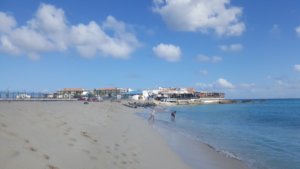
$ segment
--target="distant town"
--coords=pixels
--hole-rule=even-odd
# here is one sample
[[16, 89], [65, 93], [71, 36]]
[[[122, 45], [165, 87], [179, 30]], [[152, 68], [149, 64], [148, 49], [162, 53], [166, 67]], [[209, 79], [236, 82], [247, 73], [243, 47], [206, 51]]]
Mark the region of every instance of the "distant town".
[[139, 90], [135, 90], [128, 88], [97, 88], [93, 89], [73, 88], [65, 88], [52, 93], [30, 92], [16, 92], [4, 91], [0, 92], [0, 99], [3, 100], [75, 100], [84, 101], [99, 102], [105, 100], [114, 100], [129, 99], [135, 101], [150, 101], [157, 104], [198, 104], [221, 103], [227, 103], [228, 101], [224, 99], [225, 95], [224, 93], [208, 91], [197, 91], [193, 88], [166, 88], [160, 87], [156, 89]]

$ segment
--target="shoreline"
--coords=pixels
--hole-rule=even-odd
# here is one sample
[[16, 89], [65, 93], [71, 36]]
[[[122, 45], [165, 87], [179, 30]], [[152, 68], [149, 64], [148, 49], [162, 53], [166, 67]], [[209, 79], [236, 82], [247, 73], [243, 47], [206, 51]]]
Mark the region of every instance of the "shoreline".
[[[170, 145], [168, 141], [139, 117], [135, 113], [146, 110], [142, 108], [133, 109], [116, 102], [92, 102], [86, 106], [81, 102], [51, 102], [46, 101], [36, 102], [17, 102], [0, 102], [0, 168], [11, 169], [18, 169], [25, 168], [38, 169], [42, 168], [51, 169], [77, 169], [85, 168], [89, 169], [104, 168], [153, 169], [153, 168], [176, 169], [186, 169], [193, 168]], [[220, 166], [226, 165], [233, 166], [231, 169], [238, 169], [234, 164], [233, 159], [228, 158], [224, 161], [217, 158], [220, 154], [212, 150], [206, 151], [202, 146], [197, 153], [201, 154], [201, 159], [205, 161], [199, 166], [204, 169], [216, 169], [212, 167], [204, 164], [210, 162], [216, 163]], [[212, 154], [214, 156], [209, 156], [203, 154], [203, 150]], [[208, 147], [204, 143], [203, 146]]]
[[160, 126], [160, 127], [155, 128], [166, 141], [169, 142], [169, 146], [190, 166], [195, 169], [203, 168], [204, 169], [251, 169], [244, 160], [241, 159], [232, 153], [223, 150], [219, 150], [208, 143], [203, 142], [199, 140], [195, 140], [186, 136], [166, 128]]
[[[167, 142], [169, 147], [177, 154], [183, 159], [183, 161], [194, 169], [251, 169], [247, 162], [241, 159], [234, 154], [233, 153], [217, 149], [208, 143], [203, 142], [200, 140], [196, 140], [189, 137], [183, 134], [170, 126], [164, 121], [156, 120], [152, 128]], [[145, 117], [146, 116], [136, 115], [146, 122]]]

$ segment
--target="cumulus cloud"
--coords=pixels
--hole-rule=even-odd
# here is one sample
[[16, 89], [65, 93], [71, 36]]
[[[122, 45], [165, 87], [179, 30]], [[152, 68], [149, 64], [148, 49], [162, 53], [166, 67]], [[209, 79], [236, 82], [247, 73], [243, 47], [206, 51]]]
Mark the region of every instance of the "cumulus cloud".
[[11, 16], [5, 13], [0, 11], [0, 32], [10, 32], [12, 28], [14, 28], [16, 26], [16, 22], [14, 18], [14, 17]]
[[202, 82], [196, 83], [196, 86], [200, 87], [201, 89], [208, 90], [224, 89], [234, 89], [235, 87], [232, 83], [227, 80], [223, 78], [219, 78], [216, 82], [212, 83], [200, 83]]
[[160, 14], [168, 26], [175, 30], [184, 31], [189, 31], [196, 32], [200, 31], [205, 33], [212, 30], [218, 35], [223, 36], [236, 36], [240, 35], [244, 32], [245, 28], [245, 24], [239, 19], [242, 14], [242, 9], [231, 5], [229, 0], [153, 0], [153, 12]]
[[243, 49], [243, 45], [241, 44], [232, 44], [228, 45], [222, 45], [218, 47], [223, 51], [228, 52], [226, 51], [230, 52], [234, 52], [241, 51]]
[[219, 62], [223, 60], [222, 57], [217, 56], [213, 56], [211, 57], [204, 55], [199, 55], [196, 57], [199, 62], [208, 62], [215, 63]]
[[170, 62], [175, 62], [180, 60], [181, 54], [181, 50], [179, 46], [177, 46], [170, 44], [166, 44], [160, 43], [160, 44], [154, 47], [153, 46], [153, 51], [157, 57], [164, 59]]
[[17, 24], [14, 18], [0, 11], [0, 52], [7, 53], [13, 55], [26, 55], [33, 59], [38, 59], [41, 54], [47, 52], [59, 52], [74, 48], [78, 51], [81, 56], [86, 57], [93, 57], [97, 55], [108, 56], [119, 58], [128, 58], [131, 53], [139, 46], [139, 42], [133, 32], [128, 28], [129, 26], [123, 22], [119, 21], [112, 16], [108, 16], [105, 21], [101, 24], [96, 23], [95, 21], [91, 21], [87, 24], [69, 25], [63, 10], [50, 4], [41, 4], [38, 9], [33, 18], [24, 25], [16, 27]]
[[294, 66], [294, 70], [297, 71], [299, 71], [300, 73], [300, 64], [295, 64]]
[[[126, 27], [125, 23], [118, 21], [112, 16], [108, 16], [106, 20], [105, 20], [103, 24], [103, 28], [93, 21], [86, 25], [84, 24], [80, 24], [76, 26], [72, 26], [71, 31], [71, 40], [80, 54], [85, 57], [92, 57], [99, 53], [117, 58], [128, 58], [128, 55], [133, 52], [136, 47], [138, 47], [139, 43], [134, 34], [126, 31]], [[114, 35], [112, 37], [105, 33], [104, 29], [114, 31]]]
[[219, 78], [216, 84], [217, 86], [223, 88], [228, 89], [232, 89], [236, 87], [231, 83], [225, 79], [221, 78]]

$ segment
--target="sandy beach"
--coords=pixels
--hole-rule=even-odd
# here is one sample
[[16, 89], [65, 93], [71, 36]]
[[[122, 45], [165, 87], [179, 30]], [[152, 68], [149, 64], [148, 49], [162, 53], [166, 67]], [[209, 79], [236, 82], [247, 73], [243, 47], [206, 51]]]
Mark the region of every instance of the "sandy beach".
[[[72, 102], [7, 102], [2, 101], [0, 104], [0, 169], [119, 169], [152, 169], [156, 168], [167, 169], [187, 169], [191, 167], [184, 162], [179, 156], [155, 130], [139, 117], [134, 114], [138, 111], [144, 111], [141, 109], [134, 109], [123, 106], [121, 103], [101, 102], [91, 103], [86, 105], [81, 102], [76, 101]], [[203, 169], [213, 169], [225, 166], [225, 168], [237, 169], [243, 166], [241, 162], [233, 159], [220, 157], [217, 153], [206, 146], [195, 148], [203, 164]]]

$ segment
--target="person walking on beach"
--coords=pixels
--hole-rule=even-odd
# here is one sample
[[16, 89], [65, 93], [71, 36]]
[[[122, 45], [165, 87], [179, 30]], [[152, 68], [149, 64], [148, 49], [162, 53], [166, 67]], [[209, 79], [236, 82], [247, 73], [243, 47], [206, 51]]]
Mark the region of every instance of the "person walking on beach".
[[148, 119], [148, 123], [151, 125], [153, 125], [155, 120], [155, 109], [153, 108], [150, 114], [150, 117]]
[[176, 111], [173, 111], [171, 114], [171, 121], [174, 122], [175, 122]]

